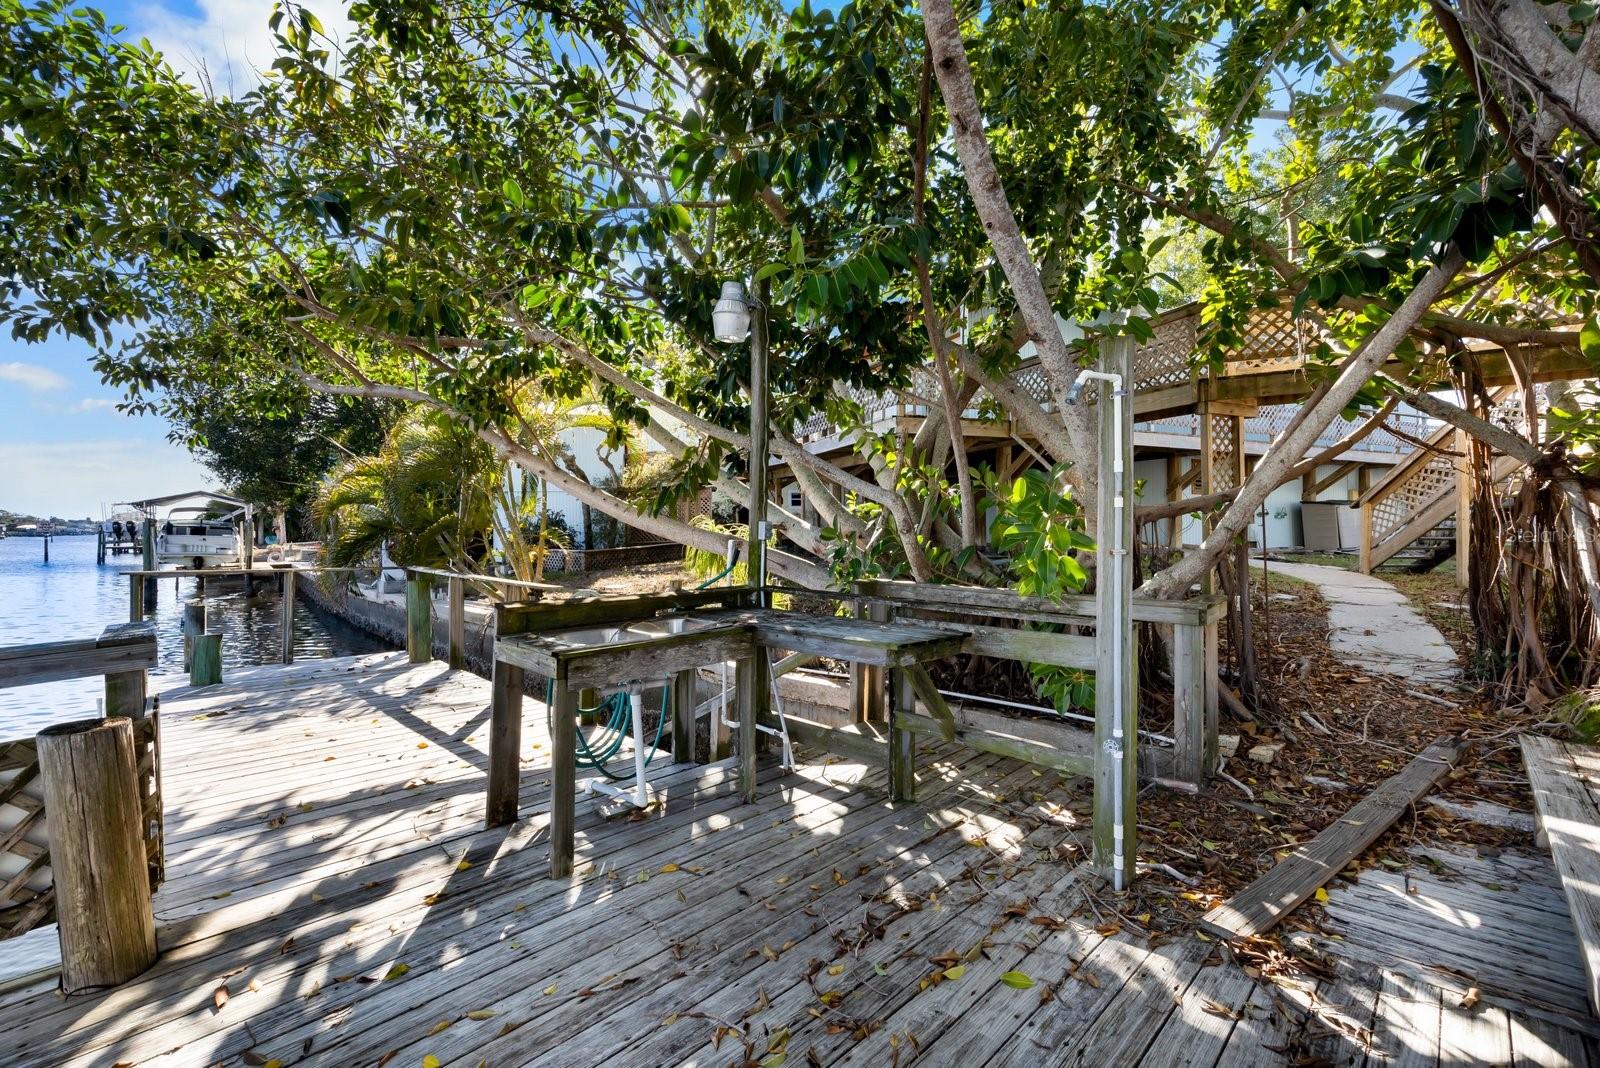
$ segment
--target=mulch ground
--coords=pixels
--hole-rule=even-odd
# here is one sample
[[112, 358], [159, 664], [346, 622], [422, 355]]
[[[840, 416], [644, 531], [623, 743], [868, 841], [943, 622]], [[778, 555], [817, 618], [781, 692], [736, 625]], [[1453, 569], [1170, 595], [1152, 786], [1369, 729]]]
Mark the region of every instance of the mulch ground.
[[[1099, 894], [1094, 919], [1114, 910], [1123, 926], [1160, 940], [1195, 927], [1201, 915], [1271, 868], [1294, 847], [1310, 840], [1433, 741], [1452, 734], [1472, 743], [1456, 768], [1431, 794], [1457, 801], [1485, 801], [1530, 814], [1532, 805], [1515, 735], [1542, 725], [1536, 712], [1500, 710], [1468, 681], [1456, 689], [1425, 688], [1405, 678], [1365, 673], [1338, 660], [1329, 649], [1326, 607], [1314, 587], [1275, 576], [1264, 586], [1258, 574], [1253, 590], [1257, 657], [1265, 700], [1250, 721], [1222, 712], [1222, 733], [1239, 735], [1239, 749], [1223, 768], [1236, 782], [1218, 778], [1196, 796], [1153, 786], [1140, 797], [1140, 860], [1166, 866], [1192, 882], [1192, 886], [1158, 869], [1146, 872], [1127, 895]], [[1365, 867], [1408, 867], [1407, 849], [1420, 844], [1452, 844], [1484, 851], [1533, 846], [1532, 835], [1453, 817], [1428, 804], [1419, 804], [1337, 878], [1348, 879]], [[1317, 928], [1321, 908], [1307, 902], [1270, 935], [1235, 948], [1266, 972], [1316, 970], [1316, 966], [1284, 952], [1278, 937], [1288, 930]], [[1473, 651], [1463, 643], [1470, 626], [1440, 627], [1468, 664]], [[1429, 617], [1448, 612], [1449, 578], [1428, 603]], [[1247, 755], [1257, 743], [1283, 743], [1269, 764]], [[1088, 819], [1087, 797], [1072, 806]]]

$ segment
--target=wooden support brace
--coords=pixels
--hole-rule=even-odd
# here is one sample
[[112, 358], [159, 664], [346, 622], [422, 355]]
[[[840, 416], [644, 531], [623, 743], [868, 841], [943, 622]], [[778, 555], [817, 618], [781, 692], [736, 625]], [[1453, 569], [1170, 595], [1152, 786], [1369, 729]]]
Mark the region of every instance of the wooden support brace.
[[520, 758], [524, 673], [522, 668], [498, 660], [493, 667], [486, 822], [489, 828], [513, 823], [519, 816], [518, 801], [520, 785]]
[[939, 723], [941, 737], [946, 741], [954, 741], [957, 734], [957, 727], [954, 715], [923, 664], [917, 663], [906, 666], [903, 670], [912, 687], [916, 699], [921, 701], [931, 717]]

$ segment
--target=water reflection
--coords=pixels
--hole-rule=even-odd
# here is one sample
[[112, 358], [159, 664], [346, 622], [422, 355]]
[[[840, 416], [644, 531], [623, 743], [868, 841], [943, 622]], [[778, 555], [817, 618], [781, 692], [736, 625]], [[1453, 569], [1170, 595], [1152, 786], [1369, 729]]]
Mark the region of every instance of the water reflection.
[[[52, 538], [49, 564], [44, 563], [42, 539], [17, 537], [0, 540], [0, 646], [94, 637], [108, 624], [125, 621], [128, 609], [128, 571], [139, 568], [138, 556], [111, 557], [105, 567], [95, 565], [95, 537]], [[229, 667], [277, 662], [280, 651], [280, 599], [275, 583], [258, 583], [256, 596], [246, 598], [240, 580], [210, 581], [206, 592], [209, 626], [223, 632], [224, 675]], [[47, 723], [92, 713], [103, 690], [100, 681], [84, 679], [0, 691], [0, 740], [31, 735]], [[383, 644], [335, 619], [315, 613], [302, 598], [295, 613], [295, 656], [307, 659], [379, 651]], [[157, 674], [181, 673], [181, 607], [199, 597], [199, 579], [161, 579], [155, 609], [147, 617], [156, 623], [160, 663]]]

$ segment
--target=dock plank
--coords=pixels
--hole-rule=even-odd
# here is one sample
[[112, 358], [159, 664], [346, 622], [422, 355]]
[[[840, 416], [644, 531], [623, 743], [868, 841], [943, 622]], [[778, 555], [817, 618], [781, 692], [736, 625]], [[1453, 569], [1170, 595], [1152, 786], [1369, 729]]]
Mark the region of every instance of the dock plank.
[[1462, 749], [1456, 740], [1444, 740], [1429, 746], [1402, 770], [1384, 782], [1310, 842], [1295, 849], [1292, 854], [1231, 899], [1204, 915], [1201, 925], [1224, 939], [1261, 935], [1317, 891], [1387, 830], [1390, 825], [1453, 767]]
[[1576, 932], [1580, 952], [1588, 979], [1590, 1007], [1600, 1012], [1600, 804], [1596, 797], [1596, 786], [1600, 781], [1600, 750], [1530, 734], [1521, 735], [1521, 746], [1538, 814], [1538, 823], [1554, 859]]
[[[543, 704], [526, 702], [518, 823], [489, 830], [483, 818], [489, 684], [473, 675], [386, 655], [238, 670], [218, 689], [163, 691], [170, 879], [155, 897], [162, 957], [147, 975], [110, 992], [63, 1000], [46, 981], [0, 992], [0, 1063], [19, 1067], [299, 1065], [444, 1064], [586, 1068], [590, 1065], [761, 1062], [783, 1046], [788, 1064], [1285, 1064], [1308, 1049], [1335, 1049], [1258, 981], [1197, 937], [1151, 945], [1131, 930], [1105, 937], [1073, 912], [1085, 870], [1055, 858], [1084, 832], [1062, 803], [1081, 794], [1081, 780], [936, 740], [918, 747], [919, 800], [891, 807], [885, 763], [804, 753], [797, 770], [761, 765], [756, 800], [744, 803], [732, 763], [654, 765], [649, 774], [666, 805], [648, 819], [613, 818], [587, 802], [576, 809], [577, 869], [572, 880], [548, 878], [550, 756]], [[1520, 1064], [1570, 1063], [1586, 1042], [1559, 1018], [1530, 1018], [1513, 1004], [1489, 1004], [1491, 1028], [1455, 1016], [1462, 992], [1422, 981], [1403, 999], [1391, 971], [1353, 983], [1351, 1002], [1377, 1006], [1376, 1031], [1431, 1030], [1417, 1061], [1507, 1048]], [[1512, 902], [1473, 903], [1474, 880], [1527, 880], [1538, 898], [1525, 957], [1560, 927], [1562, 901], [1549, 874], [1512, 857], [1462, 860], [1463, 878], [1425, 887], [1435, 911], [1409, 933], [1421, 947], [1452, 909], [1495, 928], [1485, 951], [1508, 956]], [[1385, 881], [1350, 911], [1352, 938], [1381, 924], [1380, 906], [1399, 890]], [[977, 948], [958, 979], [926, 983], [942, 954]], [[1036, 986], [1021, 991], [999, 979], [1010, 969], [1030, 975]]]

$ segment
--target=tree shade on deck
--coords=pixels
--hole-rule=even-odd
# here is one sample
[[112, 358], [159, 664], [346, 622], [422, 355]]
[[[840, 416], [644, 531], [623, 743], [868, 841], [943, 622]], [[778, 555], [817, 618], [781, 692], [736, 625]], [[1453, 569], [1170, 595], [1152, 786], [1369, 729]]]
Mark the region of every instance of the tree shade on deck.
[[[1501, 1009], [1475, 1014], [1413, 976], [1373, 966], [1325, 983], [1278, 988], [1225, 963], [1218, 943], [1188, 937], [1150, 944], [1136, 931], [1096, 932], [1091, 913], [1074, 917], [1090, 879], [1083, 865], [1087, 784], [1003, 758], [934, 746], [918, 751], [918, 802], [890, 808], [885, 768], [842, 761], [763, 770], [756, 803], [740, 802], [734, 766], [655, 763], [650, 774], [666, 810], [645, 819], [606, 820], [588, 804], [577, 810], [578, 867], [574, 880], [548, 879], [549, 743], [540, 706], [530, 700], [520, 801], [527, 819], [490, 831], [482, 823], [490, 685], [477, 677], [395, 654], [239, 670], [217, 687], [163, 694], [168, 879], [155, 898], [162, 958], [144, 977], [106, 994], [63, 1000], [46, 981], [0, 995], [0, 1057], [7, 1065], [371, 1064], [418, 1065], [426, 1055], [465, 1065], [722, 1064], [786, 1052], [788, 1064], [1284, 1064], [1291, 1041], [1313, 1030], [1334, 1059], [1367, 1058], [1357, 1036], [1371, 1031], [1379, 1047], [1432, 1062], [1468, 1063], [1513, 1047], [1533, 1063], [1584, 1063], [1594, 1045], [1581, 1020], [1562, 1027]], [[1349, 1036], [1320, 1025], [1315, 993], [1357, 1018]], [[1429, 1026], [1402, 1028], [1416, 1002], [1429, 1006]]]

